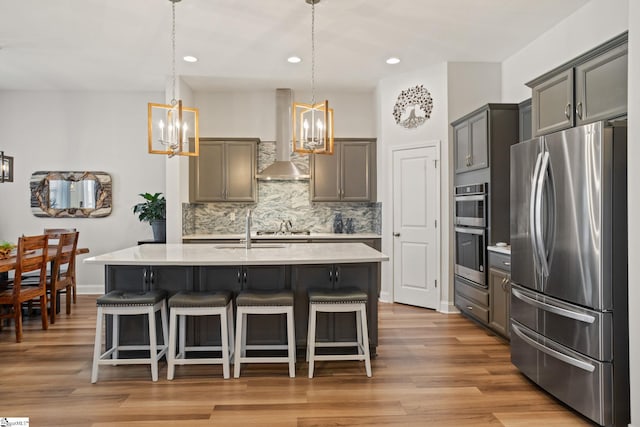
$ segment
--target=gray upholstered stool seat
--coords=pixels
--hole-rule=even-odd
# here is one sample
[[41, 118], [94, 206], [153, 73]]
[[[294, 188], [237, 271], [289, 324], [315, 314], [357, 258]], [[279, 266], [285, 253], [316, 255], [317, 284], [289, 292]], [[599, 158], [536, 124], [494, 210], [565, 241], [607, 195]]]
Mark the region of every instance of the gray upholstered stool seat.
[[[233, 355], [234, 344], [233, 339], [233, 314], [232, 295], [230, 291], [221, 290], [219, 291], [180, 291], [169, 299], [170, 314], [169, 337], [169, 349], [167, 355], [167, 380], [173, 380], [175, 371], [175, 365], [208, 364], [223, 364], [223, 377], [227, 380], [230, 376], [230, 360]], [[210, 346], [196, 345], [186, 346], [186, 316], [220, 316], [220, 345]], [[187, 358], [187, 352], [210, 352], [213, 351], [221, 351], [221, 357], [195, 357]], [[176, 353], [176, 340], [178, 340], [178, 353]]]
[[294, 297], [293, 292], [288, 290], [281, 290], [279, 291], [243, 291], [238, 294], [236, 298], [236, 306], [293, 306]]
[[[312, 289], [308, 290], [309, 306], [309, 315], [307, 345], [307, 359], [309, 363], [309, 378], [313, 377], [315, 361], [324, 360], [353, 360], [364, 361], [367, 376], [371, 377], [371, 369], [366, 308], [368, 300], [368, 293], [356, 288], [339, 288], [337, 289]], [[329, 342], [316, 340], [316, 324], [318, 312], [336, 313], [354, 312], [356, 317], [356, 341], [337, 341]], [[334, 348], [357, 347], [357, 354], [347, 354], [341, 353], [316, 355], [316, 347], [327, 347]]]
[[[247, 290], [239, 293], [236, 297], [237, 312], [236, 327], [236, 335], [234, 369], [234, 377], [239, 378], [241, 363], [288, 363], [290, 377], [295, 377], [295, 340], [293, 311], [294, 295], [291, 290], [255, 290]], [[247, 345], [246, 339], [247, 333], [247, 315], [263, 315], [266, 314], [278, 314], [286, 316], [287, 328], [287, 343], [271, 345]], [[271, 356], [247, 356], [246, 350], [281, 350], [287, 349], [287, 357]]]
[[308, 293], [310, 303], [349, 303], [366, 302], [368, 299], [367, 293], [357, 288], [344, 288], [342, 289], [329, 290], [323, 289], [311, 289]]
[[155, 290], [140, 292], [125, 291], [119, 290], [114, 290], [98, 298], [96, 304], [99, 306], [113, 305], [118, 306], [141, 305], [153, 305], [166, 298], [167, 292], [163, 290]]
[[201, 292], [189, 291], [180, 291], [169, 299], [169, 307], [225, 307], [232, 300], [232, 293], [229, 291], [205, 291]]
[[[166, 352], [168, 329], [167, 324], [166, 301], [167, 292], [163, 290], [154, 290], [137, 292], [118, 290], [114, 290], [100, 297], [96, 301], [97, 309], [96, 332], [94, 346], [94, 353], [91, 382], [95, 383], [98, 378], [98, 371], [99, 365], [151, 364], [152, 381], [157, 381], [158, 373], [158, 362]], [[149, 342], [132, 345], [119, 345], [119, 315], [146, 315], [148, 319], [148, 330]], [[102, 336], [103, 322], [106, 315], [112, 315], [112, 340], [111, 347], [102, 352]], [[143, 350], [149, 353], [149, 357], [129, 358], [119, 358], [120, 350], [124, 351], [133, 350]], [[156, 314], [160, 310], [163, 344], [158, 346], [156, 336]]]

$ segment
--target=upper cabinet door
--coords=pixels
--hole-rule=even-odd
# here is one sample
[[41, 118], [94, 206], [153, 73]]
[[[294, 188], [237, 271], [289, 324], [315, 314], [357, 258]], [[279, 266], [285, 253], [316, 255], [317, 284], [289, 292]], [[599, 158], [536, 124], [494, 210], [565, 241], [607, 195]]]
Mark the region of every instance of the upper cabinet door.
[[454, 126], [454, 141], [456, 153], [456, 168], [455, 172], [459, 173], [488, 167], [488, 140], [487, 111], [485, 110]]
[[370, 162], [372, 145], [368, 143], [346, 142], [342, 144], [341, 157], [342, 168], [341, 199], [344, 201], [369, 201], [371, 198], [371, 176], [371, 166]]
[[340, 176], [339, 169], [341, 152], [340, 147], [340, 143], [334, 142], [334, 155], [316, 154], [311, 155], [311, 161], [310, 166], [311, 172], [310, 191], [312, 201], [340, 201]]
[[470, 139], [469, 137], [470, 157], [471, 162], [470, 166], [467, 170], [479, 169], [488, 167], [488, 136], [487, 115], [487, 111], [485, 111], [469, 119]]
[[253, 142], [232, 142], [226, 144], [226, 178], [227, 188], [226, 201], [254, 201], [256, 188], [255, 182], [256, 162], [256, 144]]
[[578, 125], [599, 120], [608, 119], [625, 114], [627, 110], [627, 89], [628, 45], [624, 44], [590, 60], [576, 67], [576, 103], [575, 107], [576, 119]]
[[225, 187], [224, 164], [224, 144], [219, 142], [205, 141], [200, 141], [200, 152], [198, 157], [190, 157], [190, 201], [195, 202], [207, 202], [224, 200]]
[[457, 173], [466, 171], [470, 164], [469, 133], [469, 124], [467, 120], [454, 127], [455, 155], [456, 163], [455, 172]]
[[569, 69], [543, 82], [532, 88], [532, 101], [533, 131], [535, 136], [537, 136], [569, 128], [574, 125], [573, 106], [573, 69]]

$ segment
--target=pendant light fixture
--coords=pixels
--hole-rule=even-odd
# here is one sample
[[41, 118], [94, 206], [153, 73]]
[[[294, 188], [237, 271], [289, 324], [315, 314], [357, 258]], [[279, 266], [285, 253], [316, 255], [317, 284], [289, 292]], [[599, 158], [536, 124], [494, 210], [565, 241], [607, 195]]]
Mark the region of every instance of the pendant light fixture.
[[315, 98], [315, 6], [321, 0], [305, 0], [311, 7], [311, 87], [312, 97], [311, 104], [298, 103], [294, 102], [292, 110], [293, 136], [293, 151], [300, 153], [333, 154], [334, 145], [333, 128], [333, 109], [329, 108], [328, 100], [326, 100], [317, 104]]
[[4, 155], [4, 151], [0, 151], [0, 183], [9, 182], [13, 182], [14, 169], [13, 166], [13, 157]]
[[176, 37], [175, 22], [175, 4], [182, 0], [169, 0], [172, 4], [172, 99], [170, 105], [152, 103], [148, 103], [148, 152], [154, 154], [165, 154], [171, 157], [175, 155], [190, 156], [199, 156], [199, 149], [198, 109], [194, 108], [183, 107], [182, 100], [176, 100], [176, 74], [175, 65], [176, 61], [175, 44]]

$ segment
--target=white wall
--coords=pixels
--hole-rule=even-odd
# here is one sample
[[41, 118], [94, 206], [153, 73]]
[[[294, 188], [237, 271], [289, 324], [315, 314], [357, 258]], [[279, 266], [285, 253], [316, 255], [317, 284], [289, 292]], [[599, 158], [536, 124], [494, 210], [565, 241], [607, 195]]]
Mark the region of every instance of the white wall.
[[[377, 88], [378, 119], [377, 174], [378, 199], [382, 204], [382, 252], [390, 256], [390, 261], [382, 264], [382, 279], [381, 300], [386, 301], [393, 301], [393, 266], [392, 175], [392, 148], [430, 141], [440, 141], [441, 189], [449, 188], [449, 171], [447, 155], [449, 149], [448, 134], [447, 66], [443, 63], [434, 66], [380, 81]], [[431, 118], [423, 125], [415, 129], [406, 129], [396, 124], [392, 114], [394, 106], [401, 91], [422, 84], [431, 94], [434, 104]], [[441, 230], [449, 230], [449, 199], [447, 191], [441, 191]], [[440, 269], [440, 284], [449, 277], [449, 264], [448, 257], [443, 257]], [[441, 252], [449, 254], [448, 233], [444, 232], [441, 236]], [[441, 301], [449, 301], [449, 287], [442, 285]]]
[[[274, 90], [258, 91], [212, 92], [194, 92], [195, 105], [200, 109], [200, 136], [205, 137], [257, 137], [265, 141], [275, 141], [276, 128], [275, 101], [276, 94]], [[376, 137], [375, 92], [346, 92], [323, 92], [316, 95], [316, 102], [328, 99], [330, 108], [334, 108], [334, 131], [335, 137], [345, 138], [352, 137]], [[304, 92], [294, 92], [294, 101], [311, 103], [311, 95]]]
[[525, 86], [525, 83], [543, 74], [627, 30], [628, 26], [628, 0], [592, 0], [587, 4], [533, 41], [527, 46], [503, 62], [502, 67], [503, 102], [519, 102], [531, 96], [531, 90]]
[[[629, 124], [628, 165], [634, 165], [640, 161], [640, 146], [636, 143], [640, 137], [640, 84], [637, 78], [640, 74], [640, 3], [636, 0], [593, 0], [585, 6], [503, 62], [503, 102], [515, 102], [531, 96], [531, 92], [524, 84], [534, 78], [629, 29], [629, 87], [628, 98]], [[640, 426], [640, 339], [635, 331], [640, 321], [640, 312], [633, 309], [640, 304], [640, 289], [637, 285], [638, 270], [636, 266], [640, 265], [640, 248], [632, 243], [640, 239], [640, 226], [635, 222], [629, 221], [629, 308], [631, 390], [631, 418], [633, 426]], [[631, 167], [628, 170], [629, 190], [628, 194], [629, 218], [635, 218], [640, 207], [640, 195], [633, 184], [640, 181], [640, 169]]]
[[[0, 184], [0, 240], [17, 241], [18, 236], [42, 233], [44, 227], [76, 227], [80, 232], [79, 246], [88, 247], [93, 255], [136, 245], [138, 240], [152, 238], [151, 229], [147, 223], [140, 223], [132, 211], [132, 206], [141, 201], [138, 192], [163, 192], [165, 175], [164, 157], [147, 154], [147, 102], [162, 102], [162, 93], [56, 92], [0, 91], [0, 116], [1, 148], [15, 159], [15, 175], [13, 183]], [[28, 182], [33, 171], [78, 171], [95, 170], [110, 173], [113, 181], [113, 210], [110, 216], [96, 219], [38, 218], [31, 214]], [[104, 267], [79, 263], [77, 267], [79, 292], [103, 293]]]
[[502, 88], [501, 69], [501, 63], [471, 62], [451, 62], [447, 64], [447, 79], [449, 123], [488, 103], [500, 103], [502, 98], [501, 93]]

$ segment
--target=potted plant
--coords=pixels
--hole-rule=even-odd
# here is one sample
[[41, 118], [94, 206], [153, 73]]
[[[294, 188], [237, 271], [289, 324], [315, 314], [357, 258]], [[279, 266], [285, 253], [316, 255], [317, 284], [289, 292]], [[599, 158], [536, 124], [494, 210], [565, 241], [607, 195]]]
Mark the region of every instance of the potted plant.
[[153, 194], [147, 193], [138, 194], [146, 200], [133, 206], [133, 213], [138, 215], [139, 220], [143, 222], [149, 222], [152, 228], [154, 236], [154, 241], [158, 242], [162, 242], [166, 241], [166, 201], [162, 193], [157, 193]]

